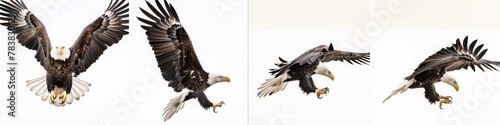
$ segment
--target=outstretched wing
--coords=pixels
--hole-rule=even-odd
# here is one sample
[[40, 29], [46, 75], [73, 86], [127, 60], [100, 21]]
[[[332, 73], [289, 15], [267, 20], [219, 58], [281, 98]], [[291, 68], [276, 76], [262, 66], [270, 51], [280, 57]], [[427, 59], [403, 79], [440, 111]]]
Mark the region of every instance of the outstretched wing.
[[113, 2], [112, 0], [110, 3], [103, 15], [102, 15], [93, 22], [83, 29], [83, 30], [73, 46], [70, 48], [74, 56], [75, 53], [78, 61], [75, 63], [76, 67], [74, 69], [74, 76], [77, 77], [81, 73], [86, 71], [103, 53], [108, 47], [118, 42], [122, 39], [124, 35], [129, 34], [126, 30], [130, 27], [127, 25], [129, 23], [128, 16], [128, 7], [128, 3], [124, 4], [126, 0], [116, 0]]
[[0, 4], [0, 10], [3, 10], [0, 13], [0, 20], [7, 21], [7, 22], [0, 23], [1, 25], [6, 26], [17, 35], [18, 42], [29, 49], [37, 51], [35, 57], [42, 66], [45, 66], [45, 59], [49, 53], [51, 45], [50, 46], [50, 41], [44, 26], [40, 20], [32, 13], [28, 9], [24, 3], [24, 2], [16, 0], [11, 0], [11, 2], [3, 1]]
[[485, 67], [490, 70], [494, 70], [499, 71], [494, 66], [500, 67], [500, 61], [493, 61], [487, 60], [482, 58], [487, 51], [487, 49], [482, 50], [483, 44], [476, 47], [477, 40], [474, 40], [469, 46], [468, 41], [468, 36], [466, 36], [463, 41], [463, 43], [457, 38], [456, 43], [449, 47], [443, 48], [441, 50], [430, 56], [420, 64], [418, 68], [414, 72], [413, 74], [404, 79], [411, 79], [417, 75], [427, 70], [434, 68], [443, 68], [447, 71], [450, 71], [462, 69], [467, 69], [470, 67], [474, 72], [476, 66], [483, 71]]
[[271, 70], [271, 74], [276, 76], [276, 77], [284, 73], [293, 65], [299, 64], [297, 65], [311, 64], [314, 62], [321, 60], [325, 57], [325, 53], [330, 52], [328, 51], [333, 51], [333, 48], [331, 44], [329, 45], [331, 46], [324, 45], [320, 45], [310, 49], [299, 56], [293, 60], [289, 62], [281, 58], [279, 58], [281, 62], [282, 63], [278, 63], [274, 64], [276, 65], [280, 68], [272, 69]]
[[[438, 59], [444, 60], [448, 61], [452, 62], [448, 64], [445, 69], [448, 71], [458, 70], [463, 68], [464, 69], [468, 69], [469, 66], [474, 72], [475, 70], [475, 66], [476, 66], [484, 72], [485, 70], [482, 68], [484, 67], [490, 70], [494, 70], [499, 71], [494, 66], [500, 67], [500, 62], [498, 61], [492, 61], [481, 58], [484, 56], [488, 49], [481, 50], [484, 45], [485, 44], [482, 44], [477, 47], [475, 47], [475, 45], [477, 41], [477, 39], [473, 41], [469, 46], [468, 43], [468, 36], [466, 36], [463, 41], [463, 45], [458, 38], [455, 44], [453, 44], [453, 47], [449, 47], [448, 46], [447, 51], [452, 53], [443, 52], [439, 53], [443, 56], [439, 56]], [[451, 57], [450, 58], [450, 54], [455, 54]], [[448, 55], [448, 58], [446, 58], [446, 55]]]
[[141, 27], [146, 30], [146, 34], [148, 37], [149, 43], [153, 50], [159, 67], [165, 80], [169, 81], [169, 86], [173, 88], [176, 92], [180, 92], [184, 87], [194, 85], [199, 82], [195, 81], [205, 79], [209, 76], [203, 69], [197, 57], [191, 41], [187, 33], [181, 24], [174, 7], [165, 0], [164, 1], [165, 9], [161, 4], [159, 0], [155, 0], [155, 4], [159, 8], [157, 9], [150, 3], [146, 1], [149, 8], [153, 13], [148, 12], [142, 8], [139, 9], [149, 18], [147, 19], [139, 17], [137, 18], [146, 25], [141, 25]]
[[345, 51], [337, 50], [336, 50], [326, 53], [325, 57], [322, 60], [322, 62], [337, 61], [341, 61], [341, 62], [345, 61], [351, 64], [356, 63], [362, 65], [364, 64], [369, 65], [370, 61], [370, 53], [358, 53]]

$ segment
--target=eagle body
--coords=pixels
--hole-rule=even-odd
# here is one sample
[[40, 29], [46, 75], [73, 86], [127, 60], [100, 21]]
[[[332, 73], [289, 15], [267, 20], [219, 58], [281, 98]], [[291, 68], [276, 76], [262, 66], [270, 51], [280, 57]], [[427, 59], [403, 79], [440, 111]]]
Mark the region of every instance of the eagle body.
[[46, 72], [46, 76], [47, 88], [49, 92], [52, 92], [55, 88], [56, 86], [60, 88], [64, 88], [69, 94], [71, 91], [73, 78], [72, 76], [74, 63], [68, 63], [66, 62], [71, 60], [61, 61], [63, 60], [56, 60], [52, 58], [46, 58], [46, 64], [45, 68], [47, 73]]
[[230, 82], [229, 77], [218, 74], [210, 73], [204, 70], [197, 56], [191, 40], [186, 30], [182, 25], [178, 16], [173, 6], [165, 0], [161, 3], [160, 0], [155, 0], [154, 5], [147, 1], [146, 2], [151, 13], [142, 8], [140, 8], [141, 11], [147, 18], [136, 17], [145, 24], [140, 26], [145, 30], [150, 45], [155, 55], [156, 61], [163, 77], [168, 82], [168, 86], [173, 88], [174, 91], [180, 93], [180, 95], [170, 100], [165, 109], [164, 110], [163, 117], [164, 121], [169, 120], [172, 116], [183, 108], [185, 102], [191, 99], [197, 99], [201, 106], [205, 109], [212, 108], [215, 113], [216, 111], [216, 107], [221, 107], [224, 102], [215, 103], [211, 102], [205, 94], [204, 91], [216, 83], [225, 82]]
[[454, 87], [457, 92], [459, 88], [457, 81], [450, 75], [446, 72], [462, 69], [472, 69], [475, 73], [476, 67], [483, 71], [485, 68], [493, 71], [499, 71], [494, 67], [500, 67], [500, 61], [493, 61], [482, 59], [488, 49], [483, 49], [484, 43], [476, 47], [477, 40], [472, 41], [469, 45], [468, 36], [466, 36], [463, 40], [457, 39], [455, 43], [448, 47], [443, 48], [427, 58], [416, 68], [412, 74], [404, 78], [406, 81], [392, 92], [383, 102], [387, 101], [389, 99], [396, 94], [405, 92], [408, 89], [423, 88], [424, 90], [425, 98], [432, 104], [439, 102], [439, 108], [441, 108], [442, 104], [452, 104], [451, 96], [447, 96], [441, 95], [437, 93], [434, 84], [437, 83], [442, 82]]
[[[319, 61], [315, 61], [311, 63], [312, 64], [306, 63], [302, 65], [298, 64], [291, 65], [288, 72], [286, 73], [292, 78], [290, 78], [285, 81], [296, 80], [299, 78], [306, 76], [310, 76], [314, 74], [315, 69], [316, 69], [320, 62]], [[278, 73], [277, 75], [279, 75]]]
[[414, 81], [409, 88], [412, 89], [419, 88], [423, 88], [427, 91], [423, 92], [425, 93], [425, 97], [430, 101], [428, 102], [434, 103], [439, 100], [437, 93], [435, 93], [431, 91], [434, 87], [434, 84], [441, 81], [441, 79], [445, 73], [445, 70], [442, 68], [435, 68], [437, 69], [432, 69], [424, 71], [421, 73], [415, 76]]
[[314, 82], [311, 76], [315, 74], [322, 75], [328, 77], [332, 80], [334, 80], [334, 76], [323, 63], [331, 61], [346, 61], [352, 64], [355, 63], [360, 65], [369, 63], [370, 55], [369, 53], [357, 53], [338, 50], [334, 50], [333, 45], [332, 44], [328, 45], [320, 45], [310, 49], [302, 54], [291, 61], [287, 61], [281, 58], [278, 59], [282, 62], [274, 64], [279, 68], [271, 69], [269, 73], [275, 77], [268, 79], [258, 88], [260, 90], [257, 94], [258, 97], [264, 97], [278, 92], [282, 90], [286, 87], [287, 83], [292, 81], [299, 80], [299, 86], [303, 92], [307, 94], [312, 93], [316, 93], [317, 98], [321, 99], [323, 94], [326, 94], [330, 89], [327, 87], [319, 89], [315, 86]]
[[14, 27], [12, 31], [15, 33], [19, 43], [28, 49], [36, 51], [35, 58], [46, 71], [46, 75], [27, 81], [30, 91], [34, 92], [38, 96], [44, 101], [48, 99], [49, 103], [55, 106], [64, 106], [73, 102], [73, 99], [78, 100], [88, 91], [91, 84], [75, 77], [87, 70], [103, 53], [108, 47], [118, 42], [127, 34], [128, 26], [128, 4], [123, 0], [110, 0], [108, 7], [101, 16], [100, 16], [84, 28], [71, 47], [59, 46], [52, 46], [46, 29], [42, 22], [29, 10], [22, 0], [13, 0], [9, 1], [0, 1], [0, 20], [7, 21], [0, 24], [9, 27]]
[[194, 71], [186, 75], [187, 76], [193, 76], [191, 77], [187, 77], [186, 76], [185, 81], [181, 82], [184, 83], [192, 83], [190, 84], [181, 84], [186, 88], [190, 90], [197, 91], [204, 91], [211, 86], [211, 85], [207, 83], [208, 79], [208, 73], [198, 72]]
[[432, 70], [427, 70], [415, 76], [415, 80], [414, 84], [411, 85], [410, 88], [417, 88], [422, 87], [426, 85], [433, 84], [440, 81], [441, 77], [443, 77], [445, 70], [443, 69], [430, 69]]
[[313, 82], [312, 78], [311, 76], [316, 73], [314, 72], [319, 64], [321, 62], [318, 60], [316, 61], [310, 63], [312, 64], [307, 63], [300, 65], [301, 64], [297, 64], [290, 66], [289, 70], [287, 73], [289, 77], [289, 78], [284, 81], [285, 82], [297, 80], [299, 80], [299, 85], [303, 92], [307, 94], [315, 92], [316, 88], [317, 89]]

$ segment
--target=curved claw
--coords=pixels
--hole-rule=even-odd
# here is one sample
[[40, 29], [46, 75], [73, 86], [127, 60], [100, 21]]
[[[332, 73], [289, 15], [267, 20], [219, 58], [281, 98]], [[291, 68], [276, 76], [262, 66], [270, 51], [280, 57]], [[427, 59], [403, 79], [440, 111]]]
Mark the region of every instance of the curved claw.
[[439, 108], [442, 109], [444, 109], [442, 107], [443, 103], [446, 104], [452, 104], [453, 103], [452, 98], [451, 96], [444, 96], [440, 97], [441, 99], [439, 101]]
[[218, 103], [213, 104], [212, 108], [213, 106], [213, 112], [215, 113], [219, 113], [216, 111], [216, 107], [221, 107], [221, 106], [226, 104], [224, 103], [226, 102], [222, 101], [219, 103]]
[[54, 91], [51, 91], [50, 94], [50, 101], [52, 105], [55, 101], [56, 97], [56, 96]]
[[453, 103], [452, 98], [451, 96], [448, 96], [449, 100], [448, 98], [449, 101], [448, 104], [452, 104]]
[[60, 102], [58, 103], [63, 104], [64, 104], [66, 100], [66, 95], [67, 97], [66, 91], [62, 91], [64, 92], [60, 95], [59, 96]]
[[316, 93], [318, 99], [322, 99], [323, 98], [323, 94], [327, 95], [328, 92], [329, 94], [329, 89], [330, 88], [326, 87], [322, 89], [318, 89], [317, 88]]
[[318, 95], [317, 97], [318, 99], [322, 99], [324, 97], [322, 95]]
[[440, 101], [439, 103], [439, 107], [442, 111], [444, 108], [442, 108], [442, 104], [444, 103]]

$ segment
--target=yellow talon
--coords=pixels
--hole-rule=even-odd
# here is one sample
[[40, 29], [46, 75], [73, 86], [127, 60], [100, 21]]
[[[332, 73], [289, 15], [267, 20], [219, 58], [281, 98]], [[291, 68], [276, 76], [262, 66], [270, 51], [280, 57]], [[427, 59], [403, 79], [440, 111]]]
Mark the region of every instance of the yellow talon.
[[212, 105], [213, 111], [215, 113], [219, 113], [216, 111], [216, 107], [220, 107], [225, 104], [222, 100], [220, 103], [213, 103], [213, 107]]
[[452, 97], [450, 96], [445, 96], [439, 95], [439, 99], [440, 97], [439, 102], [439, 108], [442, 109], [443, 109], [442, 106], [442, 104], [452, 104]]
[[324, 93], [325, 95], [329, 92], [329, 88], [327, 87], [320, 89], [316, 89], [316, 92], [315, 92], [318, 98], [320, 99], [324, 98], [322, 96]]
[[50, 102], [53, 103], [56, 98], [56, 95], [54, 91], [51, 91], [50, 96]]
[[66, 99], [66, 91], [63, 91], [59, 96], [60, 101], [61, 100], [60, 104], [61, 104], [65, 103]]

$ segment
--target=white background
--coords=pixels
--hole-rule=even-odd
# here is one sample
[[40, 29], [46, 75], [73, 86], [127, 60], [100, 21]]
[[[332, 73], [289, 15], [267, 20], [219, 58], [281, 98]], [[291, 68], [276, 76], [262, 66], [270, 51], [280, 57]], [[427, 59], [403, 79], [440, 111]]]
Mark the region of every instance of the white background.
[[272, 77], [268, 69], [275, 68], [274, 63], [279, 62], [278, 56], [288, 60], [292, 60], [309, 49], [320, 45], [332, 43], [335, 49], [357, 52], [369, 52], [370, 44], [366, 41], [358, 41], [359, 35], [352, 29], [362, 26], [369, 21], [369, 2], [364, 0], [344, 1], [335, 1], [315, 0], [305, 2], [301, 0], [251, 0], [250, 5], [250, 33], [249, 60], [250, 68], [249, 85], [250, 125], [302, 125], [363, 124], [373, 124], [373, 118], [373, 102], [371, 76], [371, 67], [367, 65], [352, 65], [346, 62], [331, 62], [325, 63], [336, 77], [332, 82], [328, 77], [313, 75], [316, 87], [320, 88], [329, 87], [330, 91], [323, 99], [318, 99], [314, 93], [307, 95], [301, 91], [297, 81], [289, 82], [284, 90], [272, 95], [261, 98], [257, 97], [258, 88], [265, 80]]
[[[144, 124], [244, 124], [248, 122], [253, 125], [268, 124], [366, 124], [389, 125], [412, 124], [456, 124], [455, 120], [462, 120], [462, 124], [495, 124], [497, 118], [500, 104], [498, 86], [492, 87], [492, 91], [484, 90], [483, 85], [489, 83], [500, 85], [498, 72], [473, 72], [469, 70], [463, 70], [451, 72], [462, 87], [458, 93], [445, 84], [436, 84], [436, 88], [440, 94], [453, 96], [454, 104], [444, 106], [445, 110], [440, 110], [437, 105], [430, 105], [424, 97], [422, 89], [411, 90], [393, 97], [385, 103], [381, 103], [384, 98], [403, 81], [404, 77], [411, 74], [420, 62], [443, 47], [449, 46], [457, 39], [469, 35], [469, 40], [477, 39], [489, 49], [484, 59], [499, 60], [500, 21], [498, 2], [493, 0], [480, 1], [468, 0], [448, 1], [382, 0], [331, 1], [316, 0], [305, 2], [301, 0], [251, 0], [247, 9], [247, 1], [221, 0], [202, 1], [196, 0], [170, 0], [174, 5], [192, 40], [200, 60], [207, 71], [228, 75], [232, 82], [215, 85], [205, 92], [212, 102], [225, 101], [226, 105], [219, 109], [217, 114], [202, 109], [196, 100], [188, 101], [182, 110], [165, 123], [161, 116], [168, 101], [177, 96], [162, 78], [151, 50], [135, 16], [143, 16], [138, 7], [147, 7], [143, 0], [130, 2], [130, 34], [117, 44], [107, 49], [101, 57], [86, 72], [81, 74], [78, 78], [92, 83], [90, 90], [82, 99], [64, 107], [55, 107], [44, 102], [27, 88], [25, 81], [44, 75], [45, 71], [34, 58], [35, 52], [18, 45], [18, 93], [17, 118], [7, 117], [7, 108], [0, 108], [0, 124]], [[370, 66], [361, 66], [338, 62], [330, 62], [326, 64], [336, 76], [335, 82], [321, 76], [313, 76], [318, 88], [329, 87], [331, 92], [321, 100], [312, 95], [303, 95], [296, 82], [290, 82], [286, 89], [274, 95], [263, 98], [256, 98], [257, 88], [266, 79], [272, 77], [268, 72], [278, 60], [278, 56], [291, 60], [305, 51], [318, 45], [333, 43], [336, 49], [362, 52], [370, 50], [372, 54], [372, 62]], [[71, 46], [83, 28], [98, 17], [108, 5], [108, 1], [91, 0], [85, 1], [51, 0], [25, 1], [30, 10], [43, 20], [53, 44]], [[400, 13], [392, 14], [391, 19], [376, 32], [364, 32], [369, 41], [359, 41], [359, 33], [376, 22], [375, 18], [380, 12], [388, 9], [388, 3], [397, 1], [403, 9]], [[215, 5], [227, 5], [222, 15], [215, 10]], [[6, 85], [0, 88], [0, 97], [7, 97]], [[0, 38], [6, 41], [7, 33], [4, 26], [0, 31], [4, 33]], [[0, 63], [5, 64], [6, 54], [0, 54]], [[5, 44], [1, 44], [0, 52], [6, 52]], [[7, 72], [3, 71], [0, 75], [6, 81]], [[476, 95], [477, 91], [490, 95]]]
[[[246, 1], [233, 1], [229, 3], [225, 0], [202, 1], [186, 0], [170, 0], [192, 40], [198, 56], [205, 70], [230, 76], [232, 82], [217, 84], [206, 91], [208, 98], [214, 102], [225, 101], [226, 105], [218, 109], [219, 113], [215, 114], [210, 110], [204, 110], [195, 99], [188, 101], [183, 109], [176, 114], [168, 121], [164, 123], [161, 115], [168, 102], [179, 94], [173, 91], [162, 78], [152, 51], [148, 44], [144, 30], [139, 27], [140, 23], [135, 16], [146, 17], [140, 12], [138, 7], [147, 7], [144, 1], [130, 1], [130, 34], [126, 36], [118, 43], [107, 49], [101, 57], [85, 72], [81, 74], [78, 78], [92, 83], [90, 90], [84, 97], [70, 105], [63, 107], [55, 107], [42, 100], [27, 88], [25, 81], [44, 75], [45, 71], [34, 58], [35, 51], [29, 50], [19, 44], [17, 50], [18, 58], [18, 71], [17, 118], [8, 118], [6, 108], [0, 108], [0, 124], [80, 124], [84, 125], [93, 124], [111, 125], [134, 124], [241, 124], [247, 123], [247, 103], [245, 98], [247, 94], [246, 84], [247, 80], [247, 45], [247, 8]], [[44, 1], [25, 1], [29, 9], [40, 18], [45, 14], [51, 16], [44, 23], [50, 36], [53, 45], [62, 45], [71, 46], [83, 28], [102, 14], [108, 5], [109, 1], [93, 0], [86, 1], [46, 0]], [[229, 9], [219, 14], [214, 5], [226, 4]], [[4, 35], [0, 35], [0, 39], [7, 40], [7, 33], [6, 28], [0, 28]], [[7, 96], [6, 85], [0, 91], [2, 98]], [[55, 2], [54, 6], [50, 4], [50, 9], [43, 9], [49, 2]], [[0, 51], [6, 52], [6, 44], [2, 44]], [[2, 62], [6, 59], [5, 54], [1, 54]], [[0, 75], [8, 76], [4, 70]], [[6, 77], [2, 77], [6, 83]]]
[[426, 58], [435, 53], [444, 47], [451, 46], [458, 37], [462, 41], [465, 36], [469, 35], [469, 45], [473, 40], [478, 39], [477, 45], [484, 44], [483, 48], [489, 48], [483, 59], [496, 60], [500, 60], [500, 42], [499, 32], [487, 31], [384, 31], [375, 41], [371, 48], [373, 53], [372, 59], [372, 63], [374, 71], [373, 78], [374, 90], [375, 123], [379, 125], [388, 125], [411, 124], [420, 125], [424, 124], [431, 125], [442, 125], [444, 124], [457, 125], [460, 120], [462, 125], [475, 124], [492, 124], [496, 123], [499, 110], [500, 101], [499, 97], [500, 83], [499, 72], [491, 71], [481, 72], [483, 71], [460, 70], [449, 72], [456, 80], [460, 86], [460, 90], [456, 93], [453, 87], [443, 83], [439, 83], [435, 84], [437, 92], [443, 95], [453, 96], [453, 105], [443, 105], [443, 110], [439, 109], [438, 104], [431, 105], [424, 96], [424, 89], [410, 89], [403, 93], [395, 96], [383, 103], [382, 102], [394, 89], [404, 82], [403, 78], [411, 74], [416, 67]]
[[250, 70], [249, 86], [250, 110], [250, 125], [274, 124], [276, 125], [287, 124], [294, 125], [313, 124], [318, 125], [341, 124], [369, 124], [373, 123], [373, 108], [368, 104], [373, 104], [371, 76], [371, 67], [367, 65], [352, 65], [346, 62], [330, 62], [326, 63], [327, 66], [335, 76], [335, 80], [331, 81], [328, 77], [317, 75], [313, 76], [316, 87], [320, 88], [329, 87], [330, 91], [323, 99], [318, 99], [314, 93], [308, 95], [304, 94], [298, 85], [298, 81], [288, 82], [287, 86], [284, 90], [269, 96], [261, 98], [257, 97], [258, 88], [265, 80], [272, 77], [269, 73], [268, 69], [275, 68], [274, 63], [279, 63], [278, 56], [288, 60], [292, 60], [304, 52], [312, 48], [322, 44], [333, 44], [335, 49], [357, 52], [368, 52], [369, 48], [362, 45], [351, 44], [349, 40], [353, 37], [351, 33], [344, 31], [299, 31], [281, 30], [265, 31], [251, 31], [250, 34]]

